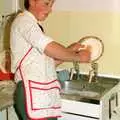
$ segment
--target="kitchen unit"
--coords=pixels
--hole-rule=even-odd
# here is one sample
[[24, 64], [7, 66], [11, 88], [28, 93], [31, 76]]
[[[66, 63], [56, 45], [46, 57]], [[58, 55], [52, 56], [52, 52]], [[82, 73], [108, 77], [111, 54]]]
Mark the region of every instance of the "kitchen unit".
[[[118, 120], [118, 118], [120, 115], [119, 111], [120, 107], [120, 86], [119, 79], [104, 77], [98, 77], [97, 81], [92, 83], [88, 83], [88, 76], [86, 75], [81, 75], [81, 79], [79, 80], [65, 81], [63, 84], [63, 90], [61, 94], [62, 98], [62, 106], [63, 116], [60, 120], [101, 120]], [[115, 117], [116, 115], [116, 119]]]
[[[59, 119], [57, 120], [120, 120], [117, 118], [120, 118], [120, 86], [119, 79], [103, 77], [100, 77], [98, 76], [97, 82], [88, 83], [88, 76], [86, 75], [81, 75], [80, 77], [81, 79], [80, 80], [76, 80], [66, 81], [62, 83], [62, 88], [63, 88], [61, 93], [62, 101], [62, 117]], [[15, 87], [15, 86], [14, 82], [9, 80], [10, 81], [0, 81], [0, 120], [18, 120], [13, 107], [13, 94]]]

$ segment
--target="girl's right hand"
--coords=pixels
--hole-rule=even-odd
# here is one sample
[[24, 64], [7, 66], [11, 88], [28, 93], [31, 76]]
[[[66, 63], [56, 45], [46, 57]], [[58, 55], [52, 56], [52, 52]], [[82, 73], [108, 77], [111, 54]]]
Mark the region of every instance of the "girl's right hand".
[[89, 62], [90, 62], [91, 58], [91, 47], [89, 46], [84, 46], [84, 47], [79, 49], [79, 52], [76, 53], [80, 56], [80, 62], [86, 62], [84, 63]]

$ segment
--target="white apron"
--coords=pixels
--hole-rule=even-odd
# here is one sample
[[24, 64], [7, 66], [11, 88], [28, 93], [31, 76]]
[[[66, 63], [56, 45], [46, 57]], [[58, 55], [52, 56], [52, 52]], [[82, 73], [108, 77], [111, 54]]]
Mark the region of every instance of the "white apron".
[[60, 111], [61, 113], [60, 107], [61, 109], [60, 92], [60, 84], [58, 80], [53, 80], [45, 82], [46, 81], [42, 82], [34, 79], [27, 79], [25, 71], [24, 63], [29, 59], [25, 59], [31, 54], [32, 48], [30, 48], [26, 54], [22, 59], [17, 68], [15, 75], [15, 79], [19, 80], [23, 79], [22, 80], [24, 84], [25, 95], [26, 103], [26, 108], [28, 117], [33, 120], [38, 120], [42, 118], [56, 117], [60, 117]]

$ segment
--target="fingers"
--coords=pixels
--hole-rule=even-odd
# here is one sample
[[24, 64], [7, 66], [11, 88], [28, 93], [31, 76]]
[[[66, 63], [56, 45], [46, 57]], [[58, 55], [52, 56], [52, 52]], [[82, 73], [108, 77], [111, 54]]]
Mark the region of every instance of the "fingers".
[[80, 62], [82, 62], [86, 63], [90, 62], [91, 58], [91, 46], [87, 45], [80, 44], [80, 42], [78, 42], [71, 44], [68, 48], [69, 50], [74, 52], [78, 54], [80, 58]]
[[89, 62], [90, 62], [91, 58], [91, 54], [90, 50], [88, 50], [87, 48], [85, 49], [80, 50], [77, 54], [78, 54], [80, 58], [80, 62], [86, 62], [84, 63]]

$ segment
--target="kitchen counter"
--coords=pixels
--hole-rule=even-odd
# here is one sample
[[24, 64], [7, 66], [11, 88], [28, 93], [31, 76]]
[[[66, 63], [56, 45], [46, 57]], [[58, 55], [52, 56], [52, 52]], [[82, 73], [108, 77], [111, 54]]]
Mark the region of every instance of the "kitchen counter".
[[2, 110], [12, 105], [13, 105], [13, 95], [15, 88], [15, 83], [14, 82], [10, 80], [9, 81], [3, 80], [5, 81], [0, 81], [0, 110]]
[[[81, 82], [82, 82], [82, 85], [85, 85], [84, 82], [86, 83], [85, 79], [84, 81], [81, 81], [74, 81], [74, 79], [71, 85], [71, 82], [65, 82], [68, 84], [63, 84], [67, 86], [62, 86], [64, 87], [68, 86], [69, 84], [70, 90], [71, 88], [70, 93], [66, 93], [66, 89], [68, 90], [68, 88], [63, 88], [63, 90], [61, 94], [61, 96], [63, 99], [67, 99], [76, 100], [78, 101], [82, 99], [84, 100], [88, 100], [84, 98], [86, 98], [87, 95], [88, 99], [90, 97], [93, 102], [97, 102], [105, 93], [105, 92], [106, 91], [102, 92], [104, 89], [102, 88], [107, 88], [105, 89], [109, 90], [115, 85], [119, 82], [118, 81], [117, 79], [110, 79], [109, 77], [109, 81], [107, 77], [107, 79], [102, 77], [103, 78], [99, 78], [101, 88], [98, 88], [98, 84], [96, 88], [95, 85], [97, 83], [92, 83], [89, 85], [93, 86], [91, 89], [91, 87], [85, 90], [89, 91], [87, 90], [92, 89], [93, 89], [93, 93], [92, 91], [90, 94], [90, 91], [87, 93], [82, 90], [81, 90]], [[6, 80], [2, 81], [0, 81], [0, 110], [1, 110], [11, 105], [13, 105], [13, 95], [15, 88], [15, 83], [11, 80], [8, 81]], [[75, 91], [72, 89], [75, 88], [76, 90], [76, 86], [78, 91], [79, 88], [79, 90], [83, 92], [79, 93], [77, 95], [77, 91]], [[96, 92], [99, 92], [99, 95], [97, 95]], [[96, 89], [94, 91], [93, 87], [94, 88]], [[96, 95], [95, 97], [94, 94], [96, 94]], [[82, 93], [81, 97], [80, 95]]]
[[[14, 101], [13, 103], [13, 94], [16, 86], [14, 82], [9, 80], [10, 81], [0, 81], [0, 111], [1, 111], [13, 105]], [[119, 80], [111, 78], [113, 79], [110, 79], [110, 81], [106, 80], [105, 79], [107, 78], [100, 78], [99, 80], [101, 79], [101, 83], [98, 85], [102, 85], [103, 88], [107, 88], [107, 92], [108, 91], [113, 87], [118, 84], [118, 82]], [[66, 94], [64, 90], [63, 93], [61, 95], [62, 99], [66, 99], [73, 100], [81, 101], [82, 98], [85, 98], [83, 99], [84, 101], [86, 96], [84, 96], [80, 97], [80, 93], [79, 96], [76, 94], [72, 94], [75, 92], [71, 91], [73, 92], [71, 95], [71, 93]], [[100, 96], [93, 97], [93, 98], [97, 98], [95, 102], [95, 100], [96, 99], [92, 99], [90, 100], [96, 103], [94, 104], [100, 104], [97, 102], [103, 95], [104, 97], [105, 92], [102, 93], [104, 94], [100, 93]], [[76, 87], [75, 86], [73, 87], [72, 87], [73, 89], [75, 87], [76, 89], [77, 87], [77, 91], [78, 89], [77, 85], [78, 85], [80, 90], [81, 90], [80, 84], [77, 83], [78, 81], [74, 83], [72, 83], [76, 85], [77, 86]], [[93, 87], [91, 88], [90, 86], [91, 91], [92, 89], [93, 91], [94, 92], [98, 92], [100, 90], [101, 92], [101, 89], [96, 89], [96, 87], [94, 87], [95, 89], [95, 91], [94, 91]], [[116, 119], [116, 115], [114, 116], [113, 116], [115, 119], [112, 120], [119, 120], [117, 119]], [[82, 86], [82, 90], [83, 88], [85, 89], [86, 87], [87, 86]], [[88, 88], [86, 90], [89, 90], [89, 86]], [[85, 82], [84, 80], [83, 82]], [[68, 85], [67, 83], [66, 85]], [[71, 87], [70, 85], [70, 89]], [[88, 96], [88, 93], [87, 94]]]

